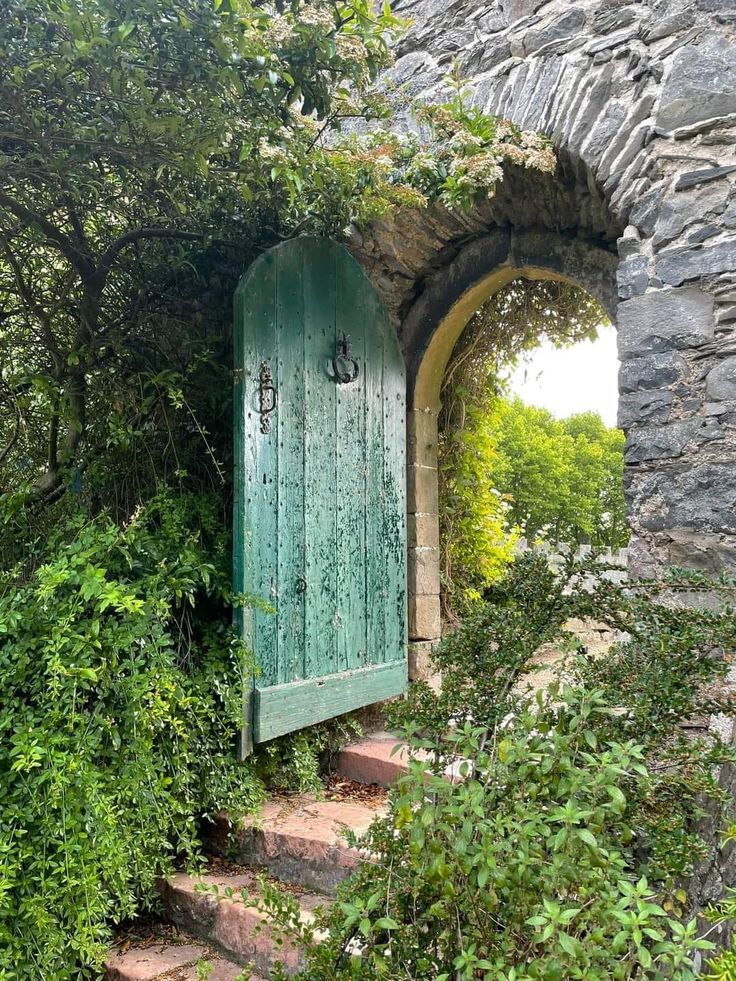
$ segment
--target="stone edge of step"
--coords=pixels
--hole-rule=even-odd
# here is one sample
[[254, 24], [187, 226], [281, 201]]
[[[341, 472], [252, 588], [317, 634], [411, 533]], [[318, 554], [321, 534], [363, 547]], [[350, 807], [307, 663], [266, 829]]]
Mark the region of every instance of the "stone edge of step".
[[361, 855], [360, 850], [349, 845], [344, 835], [349, 829], [359, 835], [364, 834], [374, 819], [383, 815], [386, 809], [350, 800], [328, 800], [309, 795], [301, 795], [294, 799], [282, 802], [268, 801], [255, 816], [233, 821], [225, 814], [218, 815], [207, 831], [208, 846], [217, 854], [233, 858], [247, 866], [264, 869], [283, 882], [296, 884], [310, 890], [332, 894], [336, 888], [355, 868]]
[[[156, 981], [160, 979], [175, 977], [195, 981], [197, 964], [204, 961], [214, 968], [209, 981], [235, 981], [243, 972], [243, 966], [213, 954], [211, 950], [200, 944], [178, 944], [162, 941], [145, 947], [131, 947], [125, 951], [110, 951], [104, 966], [104, 981]], [[251, 973], [249, 981], [264, 981], [259, 977]]]
[[[302, 965], [301, 952], [286, 940], [279, 938], [278, 931], [272, 930], [268, 916], [223, 892], [227, 878], [212, 876], [195, 877], [184, 873], [177, 873], [161, 883], [159, 889], [167, 919], [202, 941], [227, 958], [243, 965], [252, 965], [254, 971], [267, 977], [275, 963], [279, 960], [287, 973], [295, 973]], [[314, 909], [330, 901], [327, 897], [304, 891], [298, 897], [305, 922], [311, 920]], [[234, 893], [240, 890], [240, 877], [234, 876], [232, 880]], [[212, 891], [213, 880], [217, 880], [217, 892]], [[253, 877], [249, 876], [248, 881], [253, 892]]]

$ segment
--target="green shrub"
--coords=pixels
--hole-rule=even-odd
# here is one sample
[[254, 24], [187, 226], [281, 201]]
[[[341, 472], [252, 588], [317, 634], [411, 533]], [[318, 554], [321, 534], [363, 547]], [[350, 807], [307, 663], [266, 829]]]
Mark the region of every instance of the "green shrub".
[[[439, 775], [427, 776], [424, 763], [415, 761], [393, 796], [390, 818], [373, 826], [366, 843], [373, 856], [343, 890], [336, 905], [318, 925], [328, 931], [328, 941], [317, 945], [307, 933], [308, 965], [302, 977], [311, 981], [358, 978], [512, 981], [554, 981], [673, 977], [691, 979], [693, 952], [711, 945], [698, 939], [693, 922], [685, 925], [665, 912], [654, 887], [641, 873], [637, 859], [638, 799], [647, 794], [651, 779], [640, 744], [601, 739], [599, 731], [611, 714], [601, 694], [564, 689], [560, 704], [529, 705], [489, 739], [486, 730], [467, 725], [448, 738], [457, 754], [473, 761], [462, 781], [453, 784]], [[288, 923], [290, 900], [267, 891], [265, 907]], [[361, 958], [350, 957], [357, 943], [363, 949]]]
[[105, 518], [74, 521], [50, 540], [33, 567], [17, 568], [0, 579], [0, 737], [4, 750], [0, 764], [0, 979], [52, 978], [56, 981], [90, 976], [109, 939], [109, 923], [135, 914], [152, 900], [155, 876], [170, 869], [177, 854], [193, 860], [199, 850], [198, 817], [226, 807], [237, 811], [252, 807], [261, 790], [248, 765], [237, 765], [233, 746], [240, 719], [243, 672], [250, 668], [245, 653], [230, 633], [228, 612], [229, 554], [214, 505], [206, 498], [173, 498], [162, 494], [121, 530]]
[[[443, 675], [441, 693], [424, 683], [413, 684], [406, 701], [393, 704], [390, 716], [393, 725], [423, 734], [444, 733], [454, 720], [468, 717], [492, 729], [510, 712], [516, 701], [515, 686], [521, 675], [530, 670], [530, 660], [541, 645], [552, 642], [568, 644], [570, 638], [563, 625], [574, 614], [573, 601], [564, 591], [566, 581], [557, 577], [543, 554], [530, 551], [519, 556], [506, 570], [502, 578], [486, 591], [484, 601], [475, 603], [461, 624], [445, 638], [433, 655], [434, 668]], [[439, 740], [436, 747], [440, 753], [448, 750]]]
[[[622, 589], [604, 581], [588, 591], [579, 587], [589, 568], [572, 562], [562, 577], [553, 576], [541, 557], [530, 554], [520, 559], [469, 618], [440, 645], [436, 664], [443, 669], [444, 692], [438, 695], [421, 685], [398, 713], [415, 760], [391, 797], [389, 816], [373, 825], [365, 844], [372, 856], [342, 888], [336, 904], [315, 924], [327, 937], [317, 944], [314, 926], [299, 926], [293, 899], [267, 886], [261, 903], [306, 951], [305, 981], [358, 978], [512, 981], [694, 978], [697, 956], [713, 946], [698, 934], [683, 886], [707, 847], [696, 831], [705, 804], [729, 803], [717, 782], [717, 765], [734, 761], [734, 750], [714, 737], [691, 739], [679, 725], [697, 713], [733, 710], [727, 691], [719, 692], [736, 639], [731, 605], [696, 610], [672, 600], [679, 588], [714, 591], [713, 582], [674, 576], [664, 592], [650, 583]], [[624, 639], [594, 661], [581, 651], [565, 668], [572, 682], [529, 701], [516, 686], [539, 644], [564, 637], [567, 617], [591, 616], [626, 631]], [[464, 758], [462, 778], [452, 784], [442, 774], [448, 757]]]
[[262, 745], [258, 749], [256, 760], [257, 772], [268, 788], [277, 791], [320, 794], [324, 788], [324, 778], [329, 772], [332, 760], [342, 747], [360, 738], [363, 730], [355, 716], [349, 714], [284, 736]]

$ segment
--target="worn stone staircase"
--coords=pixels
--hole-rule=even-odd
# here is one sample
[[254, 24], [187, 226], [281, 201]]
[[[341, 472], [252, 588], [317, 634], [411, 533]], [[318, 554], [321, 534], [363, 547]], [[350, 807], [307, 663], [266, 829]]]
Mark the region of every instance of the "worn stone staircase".
[[[360, 855], [343, 839], [346, 827], [360, 836], [385, 806], [380, 797], [366, 801], [359, 799], [319, 799], [309, 796], [268, 801], [256, 816], [240, 823], [233, 836], [225, 817], [214, 824], [207, 842], [214, 858], [211, 869], [199, 877], [180, 872], [160, 885], [164, 919], [182, 931], [172, 938], [170, 929], [162, 937], [152, 936], [145, 945], [113, 950], [106, 963], [106, 981], [153, 981], [165, 978], [171, 981], [198, 981], [198, 964], [209, 965], [208, 981], [231, 981], [251, 964], [250, 981], [268, 979], [276, 960], [291, 974], [299, 970], [299, 951], [279, 942], [262, 914], [238, 901], [242, 888], [252, 895], [257, 891], [257, 872], [263, 872], [289, 886], [289, 892], [298, 899], [305, 923], [312, 918], [316, 907], [328, 903], [340, 882], [352, 872]], [[390, 787], [407, 767], [404, 752], [394, 752], [396, 739], [380, 733], [342, 750], [335, 766], [339, 777], [357, 784]]]

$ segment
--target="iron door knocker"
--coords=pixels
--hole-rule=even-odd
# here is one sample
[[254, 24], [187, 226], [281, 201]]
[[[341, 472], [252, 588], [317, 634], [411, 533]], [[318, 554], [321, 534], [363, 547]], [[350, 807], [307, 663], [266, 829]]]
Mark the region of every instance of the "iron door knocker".
[[259, 411], [261, 418], [261, 433], [267, 436], [270, 432], [270, 414], [275, 410], [277, 402], [277, 393], [274, 385], [270, 367], [267, 361], [263, 361], [260, 368], [259, 385]]
[[337, 382], [343, 384], [350, 383], [357, 379], [359, 372], [359, 366], [357, 361], [352, 354], [350, 341], [350, 337], [343, 332], [342, 336], [337, 347], [337, 352], [332, 361], [332, 365]]

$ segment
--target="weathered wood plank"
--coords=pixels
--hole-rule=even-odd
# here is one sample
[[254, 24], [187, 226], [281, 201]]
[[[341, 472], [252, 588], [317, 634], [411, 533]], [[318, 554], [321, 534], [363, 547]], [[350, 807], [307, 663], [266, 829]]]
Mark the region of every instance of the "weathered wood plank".
[[[276, 498], [276, 475], [277, 459], [274, 435], [266, 436], [261, 433], [259, 409], [259, 382], [261, 362], [274, 362], [275, 288], [276, 266], [273, 254], [266, 254], [256, 262], [241, 281], [235, 299], [235, 367], [240, 406], [236, 420], [235, 437], [236, 466], [243, 471], [235, 483], [234, 548], [234, 587], [238, 591], [257, 598], [261, 603], [261, 608], [246, 607], [235, 621], [245, 642], [255, 654], [261, 672], [267, 676], [276, 656], [276, 623], [274, 615], [266, 609], [274, 604], [277, 579], [276, 555], [277, 525]], [[250, 690], [245, 694], [243, 747], [249, 746]]]
[[393, 663], [376, 665], [352, 672], [341, 672], [331, 675], [259, 690], [256, 695], [254, 718], [254, 732], [256, 741], [261, 742], [402, 693], [406, 687], [406, 661], [402, 659]]
[[383, 481], [385, 448], [383, 404], [385, 337], [380, 323], [374, 324], [375, 301], [370, 295], [366, 312], [371, 328], [366, 344], [365, 458], [364, 513], [366, 564], [365, 574], [366, 586], [366, 642], [368, 663], [379, 663], [385, 660], [385, 620], [383, 610], [387, 593], [385, 574], [385, 550], [382, 531], [385, 502]]
[[383, 660], [390, 661], [405, 656], [407, 649], [407, 592], [406, 489], [406, 465], [405, 450], [406, 416], [405, 407], [406, 393], [405, 370], [398, 340], [375, 296], [373, 299], [375, 322], [383, 325], [384, 347], [383, 391], [384, 439], [384, 468], [383, 475], [384, 497], [382, 536], [384, 551], [386, 594], [383, 610], [385, 625]]
[[366, 613], [366, 549], [364, 507], [366, 471], [365, 430], [366, 423], [365, 382], [367, 370], [366, 337], [372, 340], [373, 328], [367, 284], [358, 265], [348, 254], [337, 252], [336, 317], [338, 340], [344, 332], [349, 337], [353, 356], [358, 364], [358, 377], [352, 382], [336, 385], [336, 530], [335, 557], [338, 572], [337, 591], [339, 625], [336, 633], [338, 670], [349, 670], [363, 667], [367, 664]]
[[306, 397], [307, 410], [304, 440], [306, 519], [306, 588], [304, 672], [306, 678], [337, 672], [337, 569], [335, 552], [337, 479], [336, 472], [336, 424], [337, 402], [336, 386], [330, 374], [336, 339], [335, 292], [335, 257], [333, 244], [327, 240], [303, 239], [300, 244], [304, 252], [304, 327], [308, 356], [305, 361]]
[[277, 672], [262, 683], [278, 684], [304, 678], [305, 550], [304, 438], [306, 420], [304, 370], [305, 358], [303, 280], [305, 274], [303, 249], [290, 249], [279, 256], [276, 303], [278, 359], [278, 389], [281, 395], [278, 413], [278, 575]]

